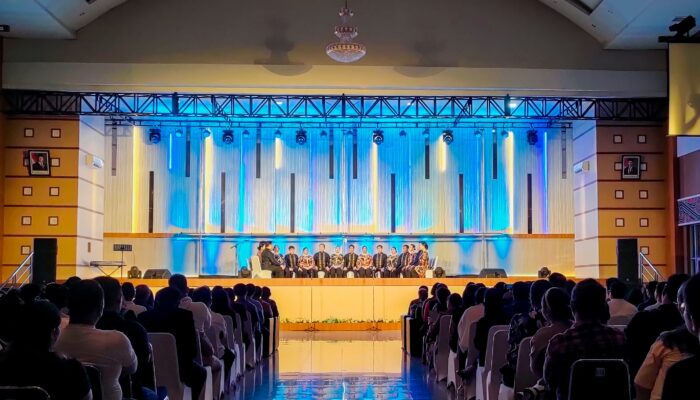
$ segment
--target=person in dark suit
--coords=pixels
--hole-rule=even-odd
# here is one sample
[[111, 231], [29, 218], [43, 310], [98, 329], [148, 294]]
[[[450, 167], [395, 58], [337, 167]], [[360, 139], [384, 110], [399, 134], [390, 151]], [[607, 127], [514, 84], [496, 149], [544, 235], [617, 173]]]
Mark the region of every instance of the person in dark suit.
[[32, 170], [35, 171], [47, 171], [48, 169], [48, 165], [47, 165], [45, 157], [42, 155], [37, 155], [36, 159], [37, 160], [33, 162], [32, 166]]
[[374, 254], [372, 264], [373, 264], [373, 268], [375, 272], [385, 273], [387, 266], [387, 255], [383, 251], [383, 245], [376, 245], [376, 253]]
[[318, 271], [322, 271], [327, 274], [329, 273], [330, 263], [330, 256], [325, 250], [325, 244], [321, 243], [319, 246], [319, 251], [313, 255], [315, 265], [318, 269]]
[[291, 245], [293, 246], [289, 246], [287, 255], [284, 256], [285, 264], [284, 277], [291, 278], [299, 275], [299, 256], [295, 252], [295, 246]]
[[351, 244], [348, 249], [348, 253], [345, 255], [344, 264], [344, 273], [346, 276], [350, 272], [356, 273], [356, 268], [358, 259], [358, 255], [355, 252], [355, 246]]
[[408, 271], [408, 268], [412, 260], [412, 255], [409, 251], [409, 247], [406, 243], [402, 247], [402, 253], [398, 257], [398, 268], [397, 275], [398, 277], [402, 272], [405, 276]]
[[638, 175], [638, 167], [634, 161], [633, 159], [627, 159], [625, 163], [625, 164], [623, 172], [624, 175]]
[[275, 256], [272, 250], [272, 242], [265, 242], [265, 244], [261, 254], [261, 270], [267, 270], [272, 271], [272, 277], [275, 278], [279, 277], [283, 277], [283, 267]]
[[183, 383], [191, 388], [193, 398], [199, 397], [205, 383], [207, 374], [206, 369], [196, 361], [198, 344], [193, 315], [191, 311], [179, 308], [179, 304], [182, 296], [177, 289], [170, 287], [160, 290], [155, 296], [155, 309], [138, 314], [137, 321], [149, 332], [156, 332], [169, 333], [175, 336], [180, 379]]

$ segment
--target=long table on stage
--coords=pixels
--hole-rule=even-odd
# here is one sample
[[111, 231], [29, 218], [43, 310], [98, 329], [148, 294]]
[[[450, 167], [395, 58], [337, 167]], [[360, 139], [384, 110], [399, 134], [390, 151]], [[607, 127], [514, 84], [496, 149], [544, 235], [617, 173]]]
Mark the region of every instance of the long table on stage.
[[[259, 286], [268, 286], [272, 291], [272, 297], [277, 303], [280, 313], [282, 330], [400, 330], [400, 316], [406, 313], [410, 301], [416, 298], [419, 285], [431, 287], [436, 281], [444, 283], [454, 292], [461, 293], [468, 282], [479, 282], [491, 287], [499, 282], [512, 283], [523, 280], [533, 280], [537, 277], [481, 278], [439, 278], [429, 279], [407, 278], [299, 278], [249, 279], [200, 277], [188, 279], [189, 287], [194, 288], [205, 285], [211, 287], [218, 286], [231, 287], [238, 283], [253, 283]], [[134, 285], [143, 284], [148, 285], [154, 292], [168, 284], [166, 279], [130, 279]]]

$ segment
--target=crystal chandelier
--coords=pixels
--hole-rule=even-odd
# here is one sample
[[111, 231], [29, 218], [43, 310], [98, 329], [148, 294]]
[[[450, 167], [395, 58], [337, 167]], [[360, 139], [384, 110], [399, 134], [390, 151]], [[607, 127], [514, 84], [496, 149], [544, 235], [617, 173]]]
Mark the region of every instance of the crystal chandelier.
[[349, 63], [357, 61], [366, 55], [366, 49], [364, 45], [360, 43], [353, 42], [353, 40], [358, 34], [357, 28], [349, 25], [349, 20], [355, 14], [348, 7], [346, 0], [345, 7], [341, 8], [339, 15], [341, 20], [341, 24], [335, 27], [335, 34], [339, 40], [326, 46], [326, 54], [332, 59], [338, 62]]

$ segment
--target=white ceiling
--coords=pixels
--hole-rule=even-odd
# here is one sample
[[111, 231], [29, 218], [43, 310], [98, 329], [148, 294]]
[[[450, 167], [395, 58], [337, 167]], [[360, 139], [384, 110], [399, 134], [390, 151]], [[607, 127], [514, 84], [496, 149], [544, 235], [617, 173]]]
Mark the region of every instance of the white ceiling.
[[[674, 18], [693, 15], [700, 19], [700, 1], [696, 0], [539, 0], [566, 17], [597, 39], [606, 49], [645, 49], [664, 48], [657, 41], [658, 36], [669, 34], [668, 27]], [[10, 33], [3, 36], [19, 38], [38, 38], [71, 39], [75, 37], [77, 31], [111, 9], [127, 0], [95, 0], [91, 5], [85, 0], [1, 0], [0, 5], [0, 24], [8, 24], [11, 28]], [[589, 14], [586, 10], [593, 10]]]

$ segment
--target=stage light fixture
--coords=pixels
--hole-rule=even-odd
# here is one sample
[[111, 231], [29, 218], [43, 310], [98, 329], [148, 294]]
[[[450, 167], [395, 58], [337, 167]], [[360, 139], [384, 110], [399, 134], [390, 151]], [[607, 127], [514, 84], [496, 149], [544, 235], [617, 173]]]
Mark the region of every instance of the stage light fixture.
[[161, 140], [161, 130], [157, 128], [153, 128], [149, 129], [149, 142], [153, 144], [158, 144]]
[[211, 136], [212, 134], [212, 133], [211, 129], [207, 128], [203, 128], [201, 134], [202, 132], [202, 138], [207, 138]]
[[684, 18], [680, 21], [671, 25], [668, 29], [672, 32], [675, 32], [675, 37], [682, 37], [688, 35], [691, 30], [696, 26], [696, 21], [693, 16], [689, 16]]
[[448, 145], [452, 143], [454, 139], [453, 132], [452, 130], [447, 129], [443, 131], [442, 135], [442, 139], [444, 143], [448, 144]]
[[307, 141], [307, 133], [304, 129], [300, 129], [296, 131], [296, 135], [295, 139], [296, 143], [300, 145], [304, 145]]
[[177, 128], [175, 131], [175, 137], [179, 137], [177, 138], [183, 137], [183, 132], [181, 128]]
[[423, 132], [423, 136], [428, 137], [430, 134], [430, 132], [428, 128], [425, 128]]
[[506, 94], [505, 98], [504, 99], [504, 116], [507, 117], [511, 116], [512, 111], [511, 106], [511, 98], [509, 94]]
[[401, 137], [403, 137], [407, 136], [407, 132], [406, 131], [402, 129], [399, 133], [400, 138]]
[[482, 136], [483, 132], [481, 129], [478, 129], [474, 131], [474, 133], [475, 137], [480, 138]]
[[242, 133], [243, 136], [246, 137], [250, 136], [250, 133], [246, 128]]
[[505, 138], [507, 138], [509, 136], [510, 132], [505, 130], [502, 130], [501, 132], [501, 136]]
[[280, 129], [277, 129], [274, 133], [275, 137], [281, 137], [282, 135], [282, 133]]
[[384, 139], [383, 131], [379, 129], [375, 130], [374, 129], [372, 139], [375, 144], [379, 145], [383, 143]]
[[533, 145], [533, 146], [537, 144], [538, 140], [538, 134], [537, 130], [532, 129], [527, 131], [527, 140], [528, 144]]
[[322, 137], [326, 137], [328, 134], [326, 130], [321, 130], [320, 135]]
[[229, 130], [224, 130], [223, 133], [222, 139], [223, 143], [228, 145], [233, 143], [234, 139], [233, 130]]

